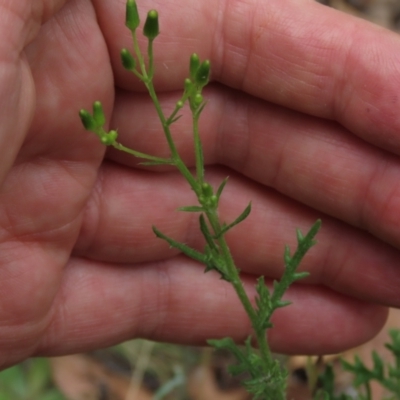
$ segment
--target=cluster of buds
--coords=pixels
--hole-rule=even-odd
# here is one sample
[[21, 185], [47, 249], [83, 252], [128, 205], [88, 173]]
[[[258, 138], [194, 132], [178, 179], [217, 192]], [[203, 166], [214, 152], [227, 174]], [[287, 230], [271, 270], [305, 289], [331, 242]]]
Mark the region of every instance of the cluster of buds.
[[204, 103], [203, 99], [202, 90], [209, 82], [210, 72], [210, 61], [208, 60], [201, 62], [199, 56], [195, 53], [193, 53], [190, 58], [190, 78], [185, 79], [185, 93], [188, 97], [191, 110], [194, 112], [198, 110], [202, 110]]
[[105, 117], [102, 105], [100, 101], [95, 101], [93, 104], [93, 113], [91, 114], [85, 109], [80, 109], [79, 115], [83, 125], [86, 130], [94, 132], [99, 138], [102, 143], [107, 146], [114, 145], [118, 136], [117, 131], [113, 130], [106, 132], [103, 127], [105, 123]]
[[[153, 41], [160, 33], [159, 29], [158, 14], [157, 10], [150, 10], [147, 15], [143, 31], [144, 36], [148, 38], [149, 41]], [[134, 34], [140, 23], [140, 19], [137, 7], [136, 0], [128, 0], [126, 4], [126, 15], [125, 24], [132, 33]], [[129, 71], [135, 70], [136, 62], [134, 58], [127, 48], [122, 49], [120, 54], [122, 63], [125, 69]]]

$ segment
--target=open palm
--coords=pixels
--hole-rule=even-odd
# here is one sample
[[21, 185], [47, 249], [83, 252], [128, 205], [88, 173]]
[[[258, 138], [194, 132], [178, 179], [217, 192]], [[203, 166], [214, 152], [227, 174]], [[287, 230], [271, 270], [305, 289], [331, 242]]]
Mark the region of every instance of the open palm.
[[[307, 230], [318, 217], [324, 221], [318, 244], [306, 258], [303, 268], [312, 272], [309, 279], [291, 289], [287, 296], [296, 303], [278, 313], [270, 339], [274, 350], [289, 352], [333, 352], [365, 341], [378, 331], [386, 318], [386, 306], [399, 306], [400, 187], [399, 180], [400, 126], [398, 92], [400, 69], [400, 39], [395, 35], [309, 1], [191, 2], [142, 0], [140, 10], [159, 9], [162, 34], [156, 42], [156, 83], [163, 106], [170, 109], [179, 96], [190, 54], [195, 51], [212, 62], [214, 81], [204, 93], [209, 101], [201, 124], [209, 179], [217, 183], [227, 175], [231, 177], [222, 202], [222, 219], [232, 220], [251, 199], [254, 213], [228, 237], [249, 292], [253, 291], [254, 274], [276, 279], [282, 272], [283, 243], [295, 244], [294, 227]], [[153, 224], [168, 235], [196, 247], [202, 247], [194, 216], [174, 211], [180, 206], [190, 204], [194, 197], [175, 170], [146, 170], [137, 166], [137, 161], [113, 150], [107, 153], [95, 136], [82, 130], [77, 112], [97, 100], [102, 101], [113, 128], [119, 129], [121, 143], [152, 155], [169, 156], [151, 104], [136, 78], [127, 74], [119, 64], [119, 49], [130, 45], [129, 32], [123, 27], [124, 2], [77, 0], [25, 0], [0, 6], [0, 33], [4, 39], [0, 47], [0, 180], [0, 352], [4, 367], [31, 355], [53, 355], [88, 350], [139, 336], [184, 343], [202, 343], [208, 338], [230, 335], [239, 340], [248, 335], [250, 327], [231, 288], [212, 274], [203, 275], [203, 266], [173, 252], [150, 231]], [[182, 117], [174, 133], [180, 153], [189, 164], [193, 164], [189, 118]]]

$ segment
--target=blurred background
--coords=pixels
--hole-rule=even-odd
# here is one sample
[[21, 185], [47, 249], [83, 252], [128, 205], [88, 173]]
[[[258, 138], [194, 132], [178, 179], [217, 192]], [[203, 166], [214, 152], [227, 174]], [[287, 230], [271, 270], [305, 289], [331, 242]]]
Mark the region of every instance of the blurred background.
[[[210, 349], [179, 346], [152, 342], [140, 339], [127, 342], [115, 347], [87, 354], [81, 354], [49, 359], [39, 358], [31, 359], [0, 373], [0, 400], [190, 400], [246, 400], [251, 398], [240, 386], [240, 382], [227, 375], [226, 366], [234, 362], [229, 355], [221, 351], [215, 352]], [[316, 369], [321, 370], [327, 362], [333, 363], [336, 374], [335, 385], [338, 390], [350, 394], [354, 392], [351, 376], [341, 371], [337, 356], [330, 356], [320, 360], [311, 359], [306, 357], [287, 357], [276, 355], [288, 367], [290, 372], [288, 387], [288, 399], [297, 400], [311, 400], [310, 380], [306, 373], [310, 371], [310, 365], [314, 365]], [[365, 19], [400, 33], [400, 0], [317, 0], [323, 4]], [[370, 366], [371, 350], [376, 350], [385, 358], [391, 357], [383, 344], [388, 341], [387, 331], [391, 326], [400, 329], [400, 313], [393, 310], [389, 319], [387, 326], [377, 338], [363, 346], [341, 355], [351, 361], [356, 353]], [[379, 387], [373, 387], [373, 400], [382, 399], [383, 393]]]

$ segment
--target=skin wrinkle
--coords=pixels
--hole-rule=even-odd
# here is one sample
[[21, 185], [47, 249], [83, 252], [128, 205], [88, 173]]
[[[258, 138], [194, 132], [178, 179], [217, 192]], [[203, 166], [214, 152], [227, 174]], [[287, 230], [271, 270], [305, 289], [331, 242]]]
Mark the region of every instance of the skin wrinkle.
[[[80, 213], [77, 214], [61, 224], [57, 221], [56, 227], [47, 223], [48, 219], [44, 218], [43, 223], [46, 227], [45, 229], [40, 229], [35, 222], [37, 219], [31, 220], [24, 219], [22, 225], [21, 223], [17, 224], [16, 221], [19, 217], [19, 211], [13, 217], [9, 213], [14, 212], [13, 208], [9, 209], [3, 209], [3, 216], [8, 216], [8, 224], [2, 223], [2, 230], [7, 231], [9, 235], [8, 240], [14, 240], [18, 239], [22, 242], [37, 240], [50, 240], [51, 237], [58, 237], [57, 232], [66, 231], [69, 226], [73, 226], [75, 224], [76, 220], [81, 218]], [[54, 190], [53, 185], [55, 185], [52, 176], [58, 175], [58, 171], [53, 171], [52, 173], [39, 181], [35, 180], [35, 187], [37, 191], [40, 183], [42, 193], [48, 193], [47, 199], [54, 194]], [[42, 164], [43, 160], [39, 159], [33, 163], [25, 163], [19, 166], [18, 174], [23, 174], [24, 170], [32, 170], [32, 164]], [[20, 189], [16, 183], [20, 178], [14, 176], [11, 179], [11, 190], [14, 194], [16, 188]], [[8, 230], [6, 227], [14, 225], [14, 231]], [[41, 203], [39, 200], [37, 208], [41, 209]], [[15, 169], [14, 167], [13, 173], [15, 173]], [[21, 192], [21, 196], [25, 195]], [[18, 228], [19, 232], [15, 229]], [[33, 233], [32, 230], [36, 230]], [[81, 183], [77, 180], [78, 183]]]
[[[392, 226], [394, 226], [394, 230], [398, 231], [399, 221], [397, 217], [395, 222], [390, 216], [394, 214], [389, 211], [397, 208], [390, 205], [393, 203], [398, 205], [400, 201], [399, 196], [399, 191], [398, 186], [394, 186], [390, 188], [390, 192], [385, 196], [385, 201], [379, 209], [378, 212], [377, 220], [390, 221]], [[378, 181], [375, 175], [371, 177], [371, 183], [368, 185], [367, 200], [370, 196], [371, 198], [376, 197], [373, 193], [373, 189], [375, 188], [374, 181], [380, 182]], [[387, 231], [391, 232], [392, 230], [390, 225], [389, 229], [380, 234], [381, 238], [388, 243], [395, 246], [396, 244], [396, 240], [390, 240], [388, 236]], [[388, 161], [382, 158], [381, 162], [383, 165], [382, 169], [379, 174], [376, 174], [379, 180], [379, 176], [385, 176], [388, 169], [389, 168]], [[366, 222], [367, 228], [369, 232], [373, 232], [374, 225], [373, 220], [367, 219], [368, 213], [365, 212], [364, 215], [365, 215], [364, 219]], [[365, 204], [372, 203], [376, 203], [371, 200], [365, 202]], [[389, 215], [389, 217], [385, 218], [385, 215]], [[395, 200], [397, 197], [397, 201]]]
[[[215, 71], [214, 76], [219, 80], [226, 75], [230, 75], [230, 71], [232, 67], [232, 63], [226, 61], [227, 57], [231, 58], [231, 55], [227, 51], [228, 47], [233, 46], [233, 38], [229, 38], [229, 32], [237, 32], [237, 30], [231, 28], [232, 22], [237, 20], [233, 15], [235, 10], [239, 14], [236, 10], [240, 9], [240, 3], [246, 4], [247, 0], [224, 0], [224, 4], [221, 22], [223, 28], [221, 28], [221, 43], [219, 52], [215, 51], [216, 55], [216, 65], [221, 66], [219, 71]], [[240, 32], [240, 37], [243, 41], [244, 36], [250, 40], [246, 43], [250, 43], [249, 47], [239, 46], [237, 48], [241, 49], [242, 56], [241, 58], [245, 60], [245, 64], [240, 67], [240, 72], [235, 74], [238, 76], [242, 76], [241, 80], [236, 83], [234, 87], [237, 88], [243, 88], [249, 66], [250, 56], [252, 47], [252, 43], [250, 35], [252, 30], [247, 29], [246, 33]], [[247, 49], [247, 55], [243, 54], [243, 49]], [[252, 27], [251, 23], [245, 26]], [[238, 17], [239, 21], [242, 17], [242, 16]], [[248, 7], [246, 7], [246, 11], [248, 11]], [[254, 11], [253, 15], [252, 19], [254, 19]], [[218, 39], [215, 43], [219, 43]], [[225, 65], [227, 69], [225, 72]]]
[[343, 116], [346, 116], [348, 110], [357, 92], [353, 85], [349, 86], [348, 83], [353, 81], [352, 79], [348, 79], [348, 71], [352, 71], [353, 67], [352, 64], [354, 61], [352, 57], [353, 53], [353, 45], [355, 48], [357, 35], [354, 28], [352, 32], [355, 36], [349, 34], [346, 46], [342, 46], [341, 54], [343, 59], [337, 64], [335, 59], [335, 64], [341, 66], [340, 70], [335, 69], [336, 73], [334, 79], [331, 79], [334, 85], [331, 91], [330, 110], [330, 114], [328, 118], [338, 121], [339, 123], [343, 123]]
[[[173, 300], [172, 302], [173, 292], [171, 282], [171, 275], [169, 271], [170, 268], [166, 262], [160, 261], [156, 269], [156, 278], [152, 278], [152, 282], [157, 282], [157, 288], [152, 293], [152, 301], [156, 298], [155, 303], [152, 308], [150, 315], [150, 318], [145, 318], [148, 322], [152, 321], [152, 324], [148, 323], [146, 329], [142, 329], [142, 325], [138, 324], [137, 332], [136, 335], [140, 337], [162, 337], [163, 332], [165, 329], [164, 324], [170, 319], [168, 310], [173, 309]], [[146, 306], [143, 306], [143, 302], [146, 301], [146, 296], [139, 296], [140, 302], [139, 309], [146, 308]], [[142, 320], [139, 316], [138, 321]]]
[[104, 189], [104, 169], [99, 169], [98, 171], [97, 178], [90, 193], [89, 198], [84, 208], [82, 219], [83, 223], [81, 224], [80, 231], [78, 236], [79, 240], [78, 247], [76, 243], [73, 250], [73, 254], [87, 254], [94, 251], [97, 233], [100, 229], [101, 225], [101, 218], [104, 209], [103, 204], [104, 200], [108, 197], [103, 195]]
[[[368, 208], [371, 208], [370, 204], [376, 204], [373, 200], [375, 196], [373, 192], [374, 188], [374, 182], [381, 176], [385, 176], [384, 171], [386, 170], [388, 163], [385, 157], [381, 157], [379, 165], [382, 167], [380, 168], [375, 168], [369, 175], [369, 179], [365, 182], [365, 186], [364, 190], [359, 192], [359, 207], [354, 209], [358, 210], [358, 214], [354, 223], [357, 228], [364, 229], [368, 232], [374, 232], [374, 219], [368, 217], [369, 212]], [[387, 208], [388, 203], [386, 200], [384, 208], [380, 212], [381, 215], [385, 214], [383, 210]]]
[[[235, 91], [228, 91], [224, 93], [223, 109], [221, 110], [220, 117], [221, 123], [219, 124], [218, 133], [221, 143], [217, 157], [224, 165], [232, 167], [231, 154], [232, 150], [227, 151], [227, 149], [231, 149], [233, 145], [235, 151], [234, 160], [234, 169], [237, 171], [244, 171], [249, 160], [249, 151], [251, 132], [249, 125], [249, 105], [247, 101], [244, 105], [240, 103], [240, 95]], [[235, 131], [235, 138], [239, 138], [239, 144], [236, 144], [237, 140], [235, 140], [235, 144], [232, 144], [232, 131]], [[227, 115], [233, 116], [230, 118], [226, 118]], [[238, 128], [240, 132], [236, 134]], [[225, 124], [221, 122], [225, 120]]]

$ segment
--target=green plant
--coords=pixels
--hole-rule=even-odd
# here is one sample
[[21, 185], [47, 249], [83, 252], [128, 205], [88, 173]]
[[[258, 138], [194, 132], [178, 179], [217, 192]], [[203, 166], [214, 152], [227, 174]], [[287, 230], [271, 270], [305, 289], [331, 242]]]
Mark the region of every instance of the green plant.
[[[126, 6], [126, 25], [132, 34], [134, 57], [128, 49], [121, 49], [121, 60], [124, 67], [142, 81], [146, 87], [155, 107], [170, 150], [170, 158], [162, 158], [142, 153], [126, 147], [117, 141], [118, 135], [116, 130], [104, 130], [105, 118], [101, 103], [97, 101], [93, 105], [93, 112], [82, 109], [79, 114], [85, 128], [95, 133], [104, 145], [110, 146], [144, 160], [143, 165], [173, 165], [179, 170], [197, 196], [198, 204], [180, 207], [179, 211], [199, 213], [199, 228], [206, 241], [204, 251], [200, 252], [168, 237], [153, 226], [153, 230], [156, 236], [163, 239], [189, 257], [206, 265], [205, 271], [215, 270], [220, 274], [221, 278], [232, 285], [250, 319], [254, 334], [246, 340], [244, 350], [240, 348], [229, 338], [208, 341], [217, 349], [229, 349], [235, 356], [239, 364], [231, 368], [232, 374], [248, 373], [250, 377], [243, 382], [247, 389], [256, 398], [280, 400], [285, 398], [285, 391], [287, 374], [272, 356], [267, 342], [267, 330], [272, 327], [271, 317], [275, 310], [290, 304], [282, 298], [288, 287], [294, 282], [307, 276], [306, 272], [297, 272], [297, 268], [305, 254], [314, 244], [314, 238], [321, 224], [318, 220], [305, 236], [297, 230], [298, 245], [294, 254], [286, 247], [284, 257], [285, 270], [281, 279], [274, 282], [272, 291], [264, 284], [264, 277], [259, 278], [256, 285], [257, 295], [254, 305], [248, 296], [240, 279], [239, 271], [235, 264], [225, 238], [227, 232], [246, 218], [251, 210], [251, 204], [231, 223], [220, 222], [218, 215], [218, 206], [227, 178], [215, 190], [205, 179], [203, 152], [199, 131], [199, 118], [206, 104], [202, 92], [209, 80], [210, 72], [210, 60], [201, 61], [196, 53], [191, 55], [189, 65], [189, 77], [184, 82], [184, 90], [173, 111], [169, 116], [164, 115], [153, 84], [154, 71], [153, 42], [159, 33], [158, 14], [156, 10], [149, 11], [143, 29], [144, 36], [148, 38], [147, 57], [147, 64], [139, 46], [136, 33], [140, 20], [135, 0], [128, 0]], [[171, 127], [179, 118], [179, 112], [187, 103], [192, 116], [192, 121], [195, 161], [195, 173], [191, 172], [182, 160], [172, 138]], [[251, 345], [254, 338], [257, 345], [257, 350]]]
[[[372, 400], [371, 382], [375, 381], [385, 389], [388, 394], [381, 400], [400, 400], [400, 330], [389, 330], [391, 341], [384, 346], [390, 350], [394, 358], [394, 364], [385, 363], [380, 355], [372, 351], [372, 358], [373, 364], [372, 368], [368, 368], [360, 358], [356, 356], [353, 364], [343, 360], [341, 362], [343, 369], [350, 372], [354, 375], [353, 384], [358, 389], [357, 400]], [[353, 400], [355, 397], [345, 394], [336, 394], [334, 385], [335, 375], [332, 366], [328, 365], [320, 378], [321, 388], [317, 392], [313, 400]]]
[[5, 370], [0, 373], [0, 400], [63, 400], [64, 398], [59, 391], [54, 388], [51, 381], [51, 373], [47, 359], [42, 358], [37, 358], [35, 359], [30, 359], [20, 364], [14, 366]]

